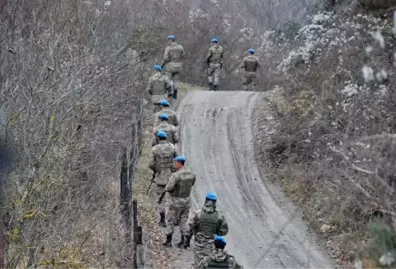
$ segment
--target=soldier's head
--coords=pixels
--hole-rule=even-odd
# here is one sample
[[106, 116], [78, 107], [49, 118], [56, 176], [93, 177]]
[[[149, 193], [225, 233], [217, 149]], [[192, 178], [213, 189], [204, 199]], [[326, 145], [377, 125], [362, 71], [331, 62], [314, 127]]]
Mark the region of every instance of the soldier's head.
[[206, 194], [205, 201], [210, 201], [214, 203], [216, 203], [217, 199], [217, 196], [215, 192], [209, 192]]
[[224, 237], [216, 235], [214, 238], [214, 247], [217, 249], [221, 249], [223, 250], [225, 248], [226, 244], [227, 244], [225, 239], [224, 238]]
[[168, 120], [169, 119], [167, 114], [163, 113], [162, 114], [161, 113], [159, 117], [162, 122], [167, 122]]
[[155, 70], [159, 72], [163, 71], [162, 70], [162, 67], [160, 65], [156, 64], [155, 63], [154, 68]]
[[161, 107], [166, 108], [166, 107], [170, 107], [170, 105], [168, 101], [166, 100], [161, 100], [160, 103]]
[[212, 38], [211, 41], [212, 46], [216, 46], [219, 42], [217, 38]]
[[169, 45], [176, 41], [176, 39], [175, 35], [168, 35], [167, 37], [168, 45]]
[[251, 48], [249, 50], [248, 48], [248, 53], [252, 55], [255, 53], [255, 50]]
[[178, 156], [176, 157], [175, 157], [174, 161], [174, 165], [176, 169], [180, 169], [180, 168], [184, 167], [185, 162], [186, 160], [185, 156]]
[[162, 130], [161, 130], [157, 132], [157, 136], [160, 141], [167, 140], [167, 134]]

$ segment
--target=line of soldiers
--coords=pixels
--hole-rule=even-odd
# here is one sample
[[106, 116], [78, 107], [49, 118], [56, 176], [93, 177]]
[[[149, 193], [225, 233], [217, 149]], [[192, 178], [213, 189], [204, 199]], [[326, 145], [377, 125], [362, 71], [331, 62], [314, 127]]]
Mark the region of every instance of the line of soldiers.
[[[194, 268], [242, 268], [235, 260], [233, 256], [224, 251], [226, 244], [224, 237], [228, 232], [228, 226], [225, 217], [216, 209], [217, 195], [213, 192], [207, 193], [204, 204], [201, 210], [193, 213], [189, 219], [189, 214], [191, 206], [191, 195], [192, 189], [196, 181], [196, 176], [189, 168], [185, 167], [186, 157], [179, 154], [176, 145], [179, 141], [179, 121], [175, 111], [170, 108], [170, 102], [164, 99], [159, 101], [160, 111], [155, 113], [152, 143], [152, 156], [148, 167], [154, 172], [151, 184], [147, 192], [157, 201], [157, 211], [159, 214], [159, 225], [165, 228], [166, 237], [163, 243], [164, 247], [172, 247], [172, 238], [175, 226], [179, 225], [181, 233], [181, 239], [176, 246], [186, 249], [190, 247], [190, 243], [192, 236], [194, 240], [193, 250], [194, 254]], [[165, 197], [165, 206], [161, 203]]]
[[[156, 72], [149, 80], [147, 90], [152, 97], [152, 101], [155, 107], [154, 110], [158, 112], [160, 108], [159, 103], [165, 94], [166, 100], [172, 103], [172, 99], [177, 99], [180, 76], [183, 66], [183, 61], [185, 54], [183, 46], [177, 43], [175, 35], [169, 35], [167, 38], [168, 44], [165, 50], [164, 57], [162, 65], [155, 65]], [[208, 51], [204, 71], [208, 79], [208, 87], [210, 91], [217, 91], [218, 89], [221, 69], [223, 69], [223, 64], [224, 50], [216, 37], [211, 40], [211, 46]], [[240, 68], [244, 70], [243, 81], [242, 85], [244, 90], [255, 90], [255, 88], [257, 77], [257, 71], [260, 66], [258, 57], [254, 55], [256, 50], [250, 48], [248, 51], [249, 55], [244, 58]], [[165, 75], [160, 74], [165, 65], [166, 69]]]

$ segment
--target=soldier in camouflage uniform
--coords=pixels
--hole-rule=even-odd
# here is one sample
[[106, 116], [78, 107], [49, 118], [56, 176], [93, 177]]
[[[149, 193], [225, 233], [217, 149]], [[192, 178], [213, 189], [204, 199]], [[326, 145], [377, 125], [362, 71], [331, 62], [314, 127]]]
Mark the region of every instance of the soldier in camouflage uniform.
[[254, 56], [255, 50], [253, 49], [249, 49], [248, 51], [250, 55], [246, 56], [243, 60], [243, 62], [241, 68], [245, 70], [244, 74], [243, 87], [246, 92], [249, 88], [250, 85], [251, 87], [254, 92], [257, 78], [257, 73], [256, 75], [257, 69], [261, 67], [260, 66], [258, 57]]
[[184, 57], [184, 48], [180, 44], [176, 43], [176, 38], [174, 35], [170, 35], [167, 37], [168, 45], [165, 50], [163, 63], [162, 66], [163, 68], [166, 64], [166, 74], [172, 83], [173, 89], [173, 98], [177, 100], [177, 96], [180, 78], [180, 73], [182, 70], [182, 61]]
[[173, 94], [171, 82], [167, 76], [161, 74], [161, 70], [162, 70], [161, 66], [155, 64], [155, 68], [156, 72], [153, 76], [150, 77], [148, 82], [147, 89], [148, 92], [151, 96], [152, 102], [154, 105], [154, 112], [156, 112], [160, 110], [160, 101], [165, 98], [170, 98]]
[[168, 140], [170, 143], [175, 144], [179, 142], [179, 129], [174, 126], [168, 123], [168, 119], [169, 119], [167, 114], [162, 113], [160, 116], [161, 123], [158, 125], [154, 127], [153, 133], [152, 146], [154, 146], [158, 143], [158, 139], [156, 135], [158, 131], [162, 130], [163, 131], [167, 134]]
[[216, 210], [216, 205], [217, 197], [215, 193], [209, 192], [206, 196], [205, 202], [203, 208], [192, 215], [188, 222], [189, 230], [189, 234], [186, 239], [186, 243], [185, 248], [190, 247], [190, 240], [192, 235], [194, 235], [194, 246], [193, 250], [195, 259], [195, 265], [196, 267], [203, 257], [210, 255], [212, 248], [213, 239], [216, 234], [223, 236], [227, 235], [228, 231], [228, 225], [225, 218], [221, 213]]
[[168, 123], [176, 127], [180, 126], [179, 125], [179, 121], [176, 113], [174, 110], [170, 109], [170, 105], [168, 101], [166, 100], [162, 100], [160, 103], [161, 107], [161, 111], [160, 111], [155, 115], [155, 119], [154, 126], [155, 126], [159, 125], [161, 121], [160, 116], [161, 114], [165, 114], [168, 115]]
[[189, 212], [191, 205], [191, 201], [190, 196], [192, 188], [195, 183], [196, 177], [192, 171], [184, 166], [186, 159], [184, 156], [179, 156], [175, 158], [175, 167], [177, 171], [171, 176], [164, 190], [168, 193], [166, 204], [166, 239], [163, 245], [167, 246], [171, 246], [172, 237], [175, 225], [179, 224], [181, 232], [181, 240], [177, 247], [181, 247], [185, 244], [184, 239], [188, 234], [188, 229], [187, 224]]
[[[168, 141], [167, 140], [167, 136], [165, 132], [159, 131], [157, 135], [159, 139], [159, 144], [155, 145], [152, 150], [152, 156], [149, 164], [149, 168], [154, 172], [153, 181], [153, 186], [151, 190], [151, 194], [157, 200], [164, 190], [169, 178], [174, 170], [173, 160], [178, 154], [175, 146]], [[157, 210], [160, 215], [160, 226], [165, 227], [165, 210], [164, 206], [158, 205]]]
[[224, 249], [226, 245], [226, 241], [222, 236], [218, 236], [216, 235], [214, 239], [214, 249], [211, 253], [210, 256], [208, 256], [202, 259], [198, 266], [198, 269], [221, 269], [225, 268], [232, 269], [243, 269], [243, 267], [239, 264], [238, 264], [233, 256], [227, 253]]
[[209, 87], [209, 91], [210, 90], [216, 91], [218, 87], [220, 74], [223, 65], [222, 61], [223, 57], [223, 47], [218, 44], [218, 40], [214, 37], [212, 40], [212, 45], [209, 49], [206, 61], [208, 66], [207, 71]]

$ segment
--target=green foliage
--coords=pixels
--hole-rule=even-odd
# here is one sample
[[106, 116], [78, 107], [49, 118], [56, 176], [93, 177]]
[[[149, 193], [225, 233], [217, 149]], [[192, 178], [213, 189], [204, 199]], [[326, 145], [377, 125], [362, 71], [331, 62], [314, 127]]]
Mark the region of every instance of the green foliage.
[[371, 234], [373, 238], [370, 244], [369, 248], [369, 252], [370, 256], [379, 257], [388, 252], [396, 249], [396, 234], [393, 228], [386, 224], [382, 221], [377, 219], [369, 225], [369, 229]]

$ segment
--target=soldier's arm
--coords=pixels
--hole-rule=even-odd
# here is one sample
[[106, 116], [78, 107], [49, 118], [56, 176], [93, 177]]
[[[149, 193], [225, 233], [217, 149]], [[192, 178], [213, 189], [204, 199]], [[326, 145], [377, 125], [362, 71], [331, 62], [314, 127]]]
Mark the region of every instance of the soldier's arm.
[[229, 260], [230, 265], [229, 268], [236, 269], [243, 269], [243, 266], [236, 262], [235, 257], [234, 257], [230, 255]]
[[153, 171], [155, 172], [155, 160], [154, 151], [153, 149], [153, 154], [151, 156], [149, 164], [149, 168]]
[[175, 127], [173, 125], [173, 140], [175, 144], [179, 142], [179, 132], [178, 132], [179, 130]]
[[173, 156], [174, 158], [181, 155], [179, 153], [176, 146], [174, 145], [173, 144], [174, 150], [174, 154]]
[[155, 146], [157, 143], [157, 132], [158, 132], [156, 128], [154, 128], [153, 133], [152, 142], [152, 146]]
[[209, 257], [204, 257], [198, 264], [198, 269], [203, 269], [207, 268], [208, 264]]
[[225, 215], [221, 215], [219, 219], [219, 222], [218, 235], [222, 236], [226, 236], [228, 233], [228, 225], [226, 220], [224, 216]]
[[192, 235], [194, 231], [195, 231], [199, 221], [199, 213], [197, 212], [193, 212], [192, 216], [191, 214], [188, 220], [187, 227], [188, 225], [189, 234]]
[[179, 126], [179, 120], [176, 114], [174, 116], [174, 124], [176, 127]]
[[207, 64], [211, 63], [210, 62], [210, 58], [212, 57], [212, 51], [213, 50], [209, 49], [206, 60]]
[[221, 60], [223, 60], [224, 50], [223, 48], [220, 56], [221, 58]]
[[261, 67], [260, 62], [257, 57], [257, 68], [260, 68]]
[[150, 76], [146, 90], [151, 96], [152, 94], [152, 89], [153, 81], [151, 77]]
[[169, 51], [169, 47], [166, 47], [165, 50], [164, 57], [162, 65], [163, 68], [164, 66], [164, 65], [168, 63], [170, 58]]
[[166, 186], [165, 187], [165, 191], [168, 192], [172, 192], [174, 190], [176, 183], [177, 179], [175, 173], [173, 173], [169, 179], [169, 180]]
[[181, 46], [181, 59], [184, 59], [185, 55], [185, 52], [183, 46]]
[[243, 69], [245, 69], [246, 65], [245, 57], [242, 62], [241, 67]]

